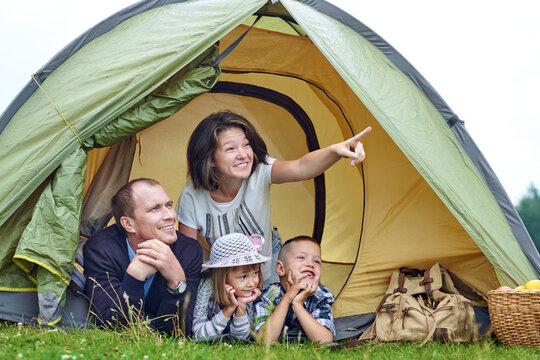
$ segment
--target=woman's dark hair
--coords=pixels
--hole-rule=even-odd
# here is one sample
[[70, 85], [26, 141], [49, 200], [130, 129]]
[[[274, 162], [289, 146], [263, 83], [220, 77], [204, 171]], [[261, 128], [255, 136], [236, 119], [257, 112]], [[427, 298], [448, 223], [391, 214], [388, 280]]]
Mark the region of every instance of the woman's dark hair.
[[215, 169], [212, 165], [215, 153], [218, 147], [218, 135], [225, 130], [232, 128], [237, 128], [242, 129], [253, 151], [253, 162], [251, 174], [255, 171], [261, 162], [266, 164], [266, 158], [268, 155], [266, 145], [252, 124], [246, 119], [240, 115], [227, 111], [212, 114], [201, 121], [191, 135], [188, 146], [187, 151], [188, 173], [192, 181], [195, 188], [202, 188], [208, 191], [216, 190], [219, 186], [219, 177]]

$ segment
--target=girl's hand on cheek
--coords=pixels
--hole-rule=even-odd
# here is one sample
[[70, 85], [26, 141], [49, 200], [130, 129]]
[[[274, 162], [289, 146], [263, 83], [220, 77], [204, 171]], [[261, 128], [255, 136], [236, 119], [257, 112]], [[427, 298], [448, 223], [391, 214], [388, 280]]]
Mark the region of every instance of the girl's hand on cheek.
[[227, 284], [225, 284], [225, 290], [227, 294], [231, 304], [236, 308], [238, 305], [238, 301], [235, 295], [236, 291], [231, 285]]
[[238, 300], [238, 306], [236, 307], [235, 314], [236, 317], [240, 317], [246, 315], [247, 313], [246, 309], [247, 305], [248, 304], [241, 299], [245, 299], [247, 298], [239, 297]]
[[261, 295], [262, 294], [261, 289], [257, 288], [256, 287], [253, 291], [253, 295], [255, 296], [255, 299], [259, 298]]
[[239, 304], [239, 306], [248, 304], [249, 303], [255, 300], [261, 295], [261, 290], [258, 288], [254, 288], [256, 289], [252, 290], [251, 295], [247, 297], [237, 297], [237, 300]]
[[247, 314], [247, 304], [252, 302], [256, 299], [261, 295], [261, 290], [258, 288], [254, 288], [256, 289], [252, 290], [251, 295], [246, 297], [237, 297], [238, 305], [235, 312], [236, 317], [240, 317], [243, 316]]

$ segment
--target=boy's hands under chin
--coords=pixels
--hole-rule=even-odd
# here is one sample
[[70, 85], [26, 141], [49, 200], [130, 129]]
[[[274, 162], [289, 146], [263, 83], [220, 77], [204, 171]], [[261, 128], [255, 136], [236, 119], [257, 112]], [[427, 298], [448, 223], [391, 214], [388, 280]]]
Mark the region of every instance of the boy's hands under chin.
[[319, 283], [317, 281], [313, 281], [311, 282], [305, 282], [303, 283], [307, 286], [295, 296], [292, 302], [293, 308], [296, 306], [300, 306], [303, 307], [304, 305], [305, 300], [310, 296], [314, 295], [318, 287]]
[[[296, 278], [292, 279], [292, 271], [289, 270], [288, 276], [286, 284], [286, 293], [284, 298], [287, 298], [288, 303], [291, 304], [301, 293], [305, 293], [305, 290], [310, 289], [313, 285], [313, 283], [309, 283], [305, 281], [307, 274], [299, 274]], [[315, 283], [315, 291], [316, 289], [319, 283]], [[311, 295], [307, 295], [306, 298]]]

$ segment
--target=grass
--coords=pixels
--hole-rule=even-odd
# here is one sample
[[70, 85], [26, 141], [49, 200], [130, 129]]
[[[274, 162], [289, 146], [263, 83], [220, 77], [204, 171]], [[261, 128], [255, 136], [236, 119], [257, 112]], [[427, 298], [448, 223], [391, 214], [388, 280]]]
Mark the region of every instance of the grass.
[[414, 343], [368, 343], [361, 347], [333, 351], [328, 347], [322, 347], [311, 344], [283, 343], [270, 346], [260, 346], [252, 344], [238, 343], [203, 344], [181, 339], [163, 336], [153, 332], [145, 336], [135, 335], [130, 330], [120, 331], [111, 331], [93, 330], [66, 332], [62, 330], [32, 327], [10, 323], [0, 323], [0, 359], [176, 359], [199, 359], [203, 360], [216, 359], [222, 360], [233, 359], [342, 359], [346, 358], [375, 359], [508, 359], [516, 360], [540, 358], [540, 348], [506, 347], [491, 339], [486, 339], [479, 344], [471, 345], [429, 343], [423, 347]]

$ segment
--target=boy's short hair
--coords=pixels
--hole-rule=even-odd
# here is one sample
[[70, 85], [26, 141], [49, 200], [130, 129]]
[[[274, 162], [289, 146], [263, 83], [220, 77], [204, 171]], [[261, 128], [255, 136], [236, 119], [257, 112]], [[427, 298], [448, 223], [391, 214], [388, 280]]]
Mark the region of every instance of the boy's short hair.
[[318, 241], [311, 237], [306, 235], [300, 235], [298, 236], [297, 236], [287, 240], [282, 246], [279, 253], [278, 258], [279, 261], [284, 261], [287, 256], [290, 249], [292, 243], [300, 241], [310, 241], [316, 244], [320, 247], [320, 245]]
[[230, 267], [216, 268], [211, 269], [211, 276], [213, 283], [213, 290], [214, 296], [217, 302], [221, 306], [227, 306], [232, 305], [225, 289], [225, 285], [226, 278], [228, 273], [235, 268], [246, 268], [248, 271], [258, 269], [259, 283], [257, 288], [262, 289], [264, 285], [264, 281], [262, 273], [260, 269], [260, 265], [258, 262], [257, 264], [253, 264], [234, 267]]

